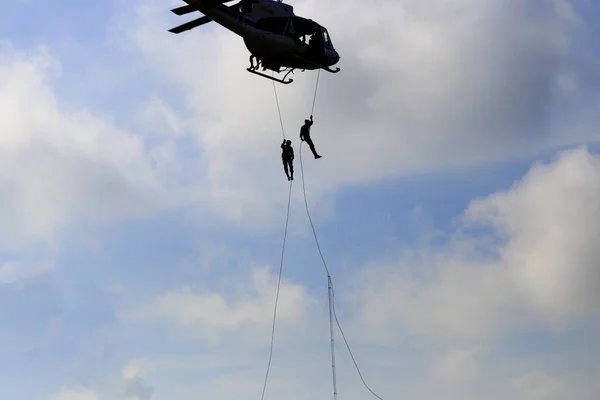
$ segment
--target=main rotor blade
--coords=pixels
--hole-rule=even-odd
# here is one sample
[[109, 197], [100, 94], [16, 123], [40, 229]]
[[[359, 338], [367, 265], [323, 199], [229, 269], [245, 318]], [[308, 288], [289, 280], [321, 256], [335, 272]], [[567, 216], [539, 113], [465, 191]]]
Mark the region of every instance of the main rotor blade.
[[179, 16], [198, 11], [197, 9], [188, 4], [181, 6], [173, 9], [170, 11], [177, 15], [179, 15]]
[[[187, 14], [198, 11], [196, 8], [188, 4], [184, 5], [173, 9], [170, 11], [179, 16]], [[230, 2], [235, 0], [216, 0], [217, 2], [222, 4]]]
[[192, 29], [212, 21], [211, 17], [206, 16], [204, 16], [173, 28], [168, 31], [177, 34], [181, 33], [188, 30]]
[[[194, 12], [198, 12], [198, 10], [194, 7], [188, 4], [183, 5], [170, 10], [175, 14], [180, 16]], [[218, 0], [218, 2], [222, 4], [227, 3], [234, 1], [235, 0]], [[235, 7], [233, 6], [228, 6], [231, 7]]]

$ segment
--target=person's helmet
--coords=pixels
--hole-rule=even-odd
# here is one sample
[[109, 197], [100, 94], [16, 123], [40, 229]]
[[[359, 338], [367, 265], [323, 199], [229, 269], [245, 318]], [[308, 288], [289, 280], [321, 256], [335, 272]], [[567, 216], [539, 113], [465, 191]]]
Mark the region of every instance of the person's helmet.
[[287, 140], [286, 142], [288, 146], [289, 145], [292, 143], [291, 140]]
[[305, 119], [305, 123], [308, 124], [310, 121], [311, 120]]

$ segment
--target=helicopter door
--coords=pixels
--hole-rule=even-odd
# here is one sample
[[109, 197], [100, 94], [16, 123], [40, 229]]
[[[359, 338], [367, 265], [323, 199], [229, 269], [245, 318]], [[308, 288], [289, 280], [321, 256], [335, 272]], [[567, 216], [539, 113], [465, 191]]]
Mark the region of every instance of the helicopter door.
[[318, 53], [324, 53], [324, 39], [322, 31], [322, 29], [317, 29], [311, 36], [310, 38], [309, 45], [313, 50], [314, 51]]
[[288, 18], [287, 21], [283, 34], [285, 35], [294, 37], [295, 35], [295, 31], [293, 22], [292, 18]]

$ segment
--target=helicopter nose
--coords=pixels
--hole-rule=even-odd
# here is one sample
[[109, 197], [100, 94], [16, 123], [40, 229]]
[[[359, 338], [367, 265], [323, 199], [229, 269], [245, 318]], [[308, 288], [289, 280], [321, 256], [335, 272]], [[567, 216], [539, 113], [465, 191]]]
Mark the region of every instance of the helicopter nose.
[[328, 63], [330, 66], [334, 65], [338, 63], [340, 58], [338, 53], [334, 50], [329, 50], [328, 55]]

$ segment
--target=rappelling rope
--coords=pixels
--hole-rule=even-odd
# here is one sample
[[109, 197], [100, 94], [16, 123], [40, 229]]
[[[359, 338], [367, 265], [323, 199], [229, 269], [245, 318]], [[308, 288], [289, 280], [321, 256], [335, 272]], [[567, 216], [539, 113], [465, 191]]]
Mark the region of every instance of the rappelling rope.
[[[363, 384], [374, 396], [381, 400], [384, 400], [382, 398], [372, 391], [365, 381], [358, 365], [355, 359], [337, 316], [335, 308], [335, 295], [334, 288], [330, 272], [322, 252], [320, 245], [308, 206], [303, 166], [302, 151], [302, 144], [301, 142], [299, 154], [301, 170], [303, 194], [306, 211], [311, 227], [317, 248], [327, 274], [328, 284], [331, 289], [331, 306], [336, 323], [341, 333], [347, 348]], [[316, 82], [311, 115], [314, 111], [316, 97], [319, 81], [320, 69]], [[334, 399], [337, 395], [336, 391], [335, 374], [334, 375]], [[332, 368], [335, 370], [334, 360], [332, 355]]]
[[301, 143], [299, 156], [300, 160], [302, 180], [303, 193], [306, 211], [320, 256], [327, 274], [328, 279], [331, 289], [333, 299], [332, 304], [333, 314], [337, 325], [340, 331], [355, 366], [364, 386], [376, 397], [381, 400], [383, 400], [382, 398], [372, 391], [365, 381], [358, 365], [355, 359], [337, 316], [335, 309], [335, 294], [332, 279], [327, 264], [323, 255], [312, 219], [310, 213], [306, 193], [302, 155], [302, 143]]
[[[302, 144], [301, 142], [299, 154], [301, 169], [303, 193], [306, 211], [320, 256], [327, 274], [329, 287], [331, 291], [330, 298], [330, 306], [337, 325], [340, 331], [355, 366], [364, 386], [376, 397], [381, 400], [383, 399], [373, 392], [366, 383], [355, 359], [337, 316], [335, 309], [335, 297], [332, 279], [326, 262], [322, 252], [310, 213], [307, 199], [303, 166], [302, 153]], [[272, 359], [275, 331], [277, 309], [282, 275], [283, 263], [288, 227], [290, 210], [291, 198], [292, 181], [290, 181], [286, 219], [281, 255], [278, 283], [273, 318], [270, 349], [269, 359], [262, 393], [261, 400], [264, 400], [265, 393]], [[274, 81], [273, 82], [273, 87], [275, 95], [278, 113], [280, 121], [282, 134], [285, 141], [285, 134], [278, 97]], [[320, 70], [319, 70], [315, 87], [311, 115], [313, 114], [316, 100], [316, 96], [319, 82]], [[332, 352], [332, 367], [334, 370], [334, 398], [337, 398], [335, 376], [335, 366]], [[330, 316], [330, 324], [331, 322], [331, 314]]]
[[277, 311], [277, 307], [279, 296], [282, 274], [284, 254], [287, 235], [289, 218], [290, 211], [291, 197], [292, 181], [290, 181], [289, 190], [286, 219], [283, 242], [282, 245], [280, 265], [276, 296], [273, 318], [272, 326], [271, 339], [269, 359], [267, 368], [265, 378], [261, 399], [262, 400], [264, 399], [272, 358], [274, 341], [275, 331], [275, 327]]
[[[285, 247], [287, 236], [291, 199], [292, 183], [294, 182], [290, 180], [288, 199], [285, 227], [281, 253], [280, 265], [276, 296], [273, 316], [271, 338], [269, 358], [261, 398], [261, 400], [264, 400], [265, 393], [272, 360], [275, 332], [275, 328], [277, 312], [277, 308], [280, 290], [284, 257]], [[274, 90], [281, 128], [282, 135], [285, 141], [285, 133], [276, 88], [273, 80], [273, 88]]]
[[335, 308], [335, 292], [333, 287], [333, 283], [331, 281], [332, 290], [333, 302], [332, 300], [333, 308], [333, 312], [336, 323], [341, 333], [345, 343], [356, 369], [363, 384], [372, 394], [380, 400], [384, 400], [380, 396], [373, 392], [370, 388], [366, 383], [364, 379], [356, 361], [349, 345], [337, 316]]
[[314, 94], [312, 107], [311, 114], [312, 116], [314, 112], [314, 110], [316, 99], [317, 91], [319, 83], [320, 72], [320, 68], [318, 71], [317, 77]]
[[303, 195], [308, 218], [310, 223], [315, 240], [317, 247], [319, 253], [327, 274], [328, 278], [331, 278], [330, 273], [325, 260], [321, 249], [312, 220], [308, 206], [306, 194], [304, 175], [303, 169], [302, 152], [302, 144], [301, 142], [300, 151], [300, 157], [301, 173], [302, 179]]
[[[273, 88], [275, 95], [278, 113], [280, 122], [283, 139], [285, 140], [285, 133], [282, 119], [279, 102], [277, 93], [275, 85], [275, 81], [272, 81], [273, 87]], [[313, 106], [314, 108], [314, 104], [313, 102]]]
[[[335, 361], [335, 357], [332, 314], [333, 312], [333, 305], [332, 300], [333, 286], [330, 274], [318, 241], [310, 213], [308, 209], [308, 205], [305, 188], [303, 167], [302, 158], [302, 141], [300, 147], [300, 156], [302, 181], [304, 201], [305, 203], [307, 213], [316, 242], [318, 250], [326, 270], [328, 279], [329, 314], [331, 342], [331, 362], [332, 370], [333, 392], [333, 399], [337, 400], [337, 382]], [[319, 69], [316, 81], [311, 112], [311, 120], [313, 116], [320, 75], [320, 71]]]
[[[288, 227], [290, 209], [291, 199], [291, 190], [293, 181], [290, 181], [287, 209], [286, 220], [281, 255], [280, 265], [277, 289], [273, 316], [271, 338], [269, 358], [261, 398], [261, 400], [264, 400], [272, 358], [274, 342], [276, 318], [278, 301], [279, 297], [281, 280], [282, 276], [283, 263]], [[275, 84], [275, 81], [272, 81], [281, 129], [282, 135], [284, 140], [286, 139], [279, 101]], [[319, 81], [320, 71], [319, 69], [313, 100], [312, 110], [314, 110], [317, 89]]]

